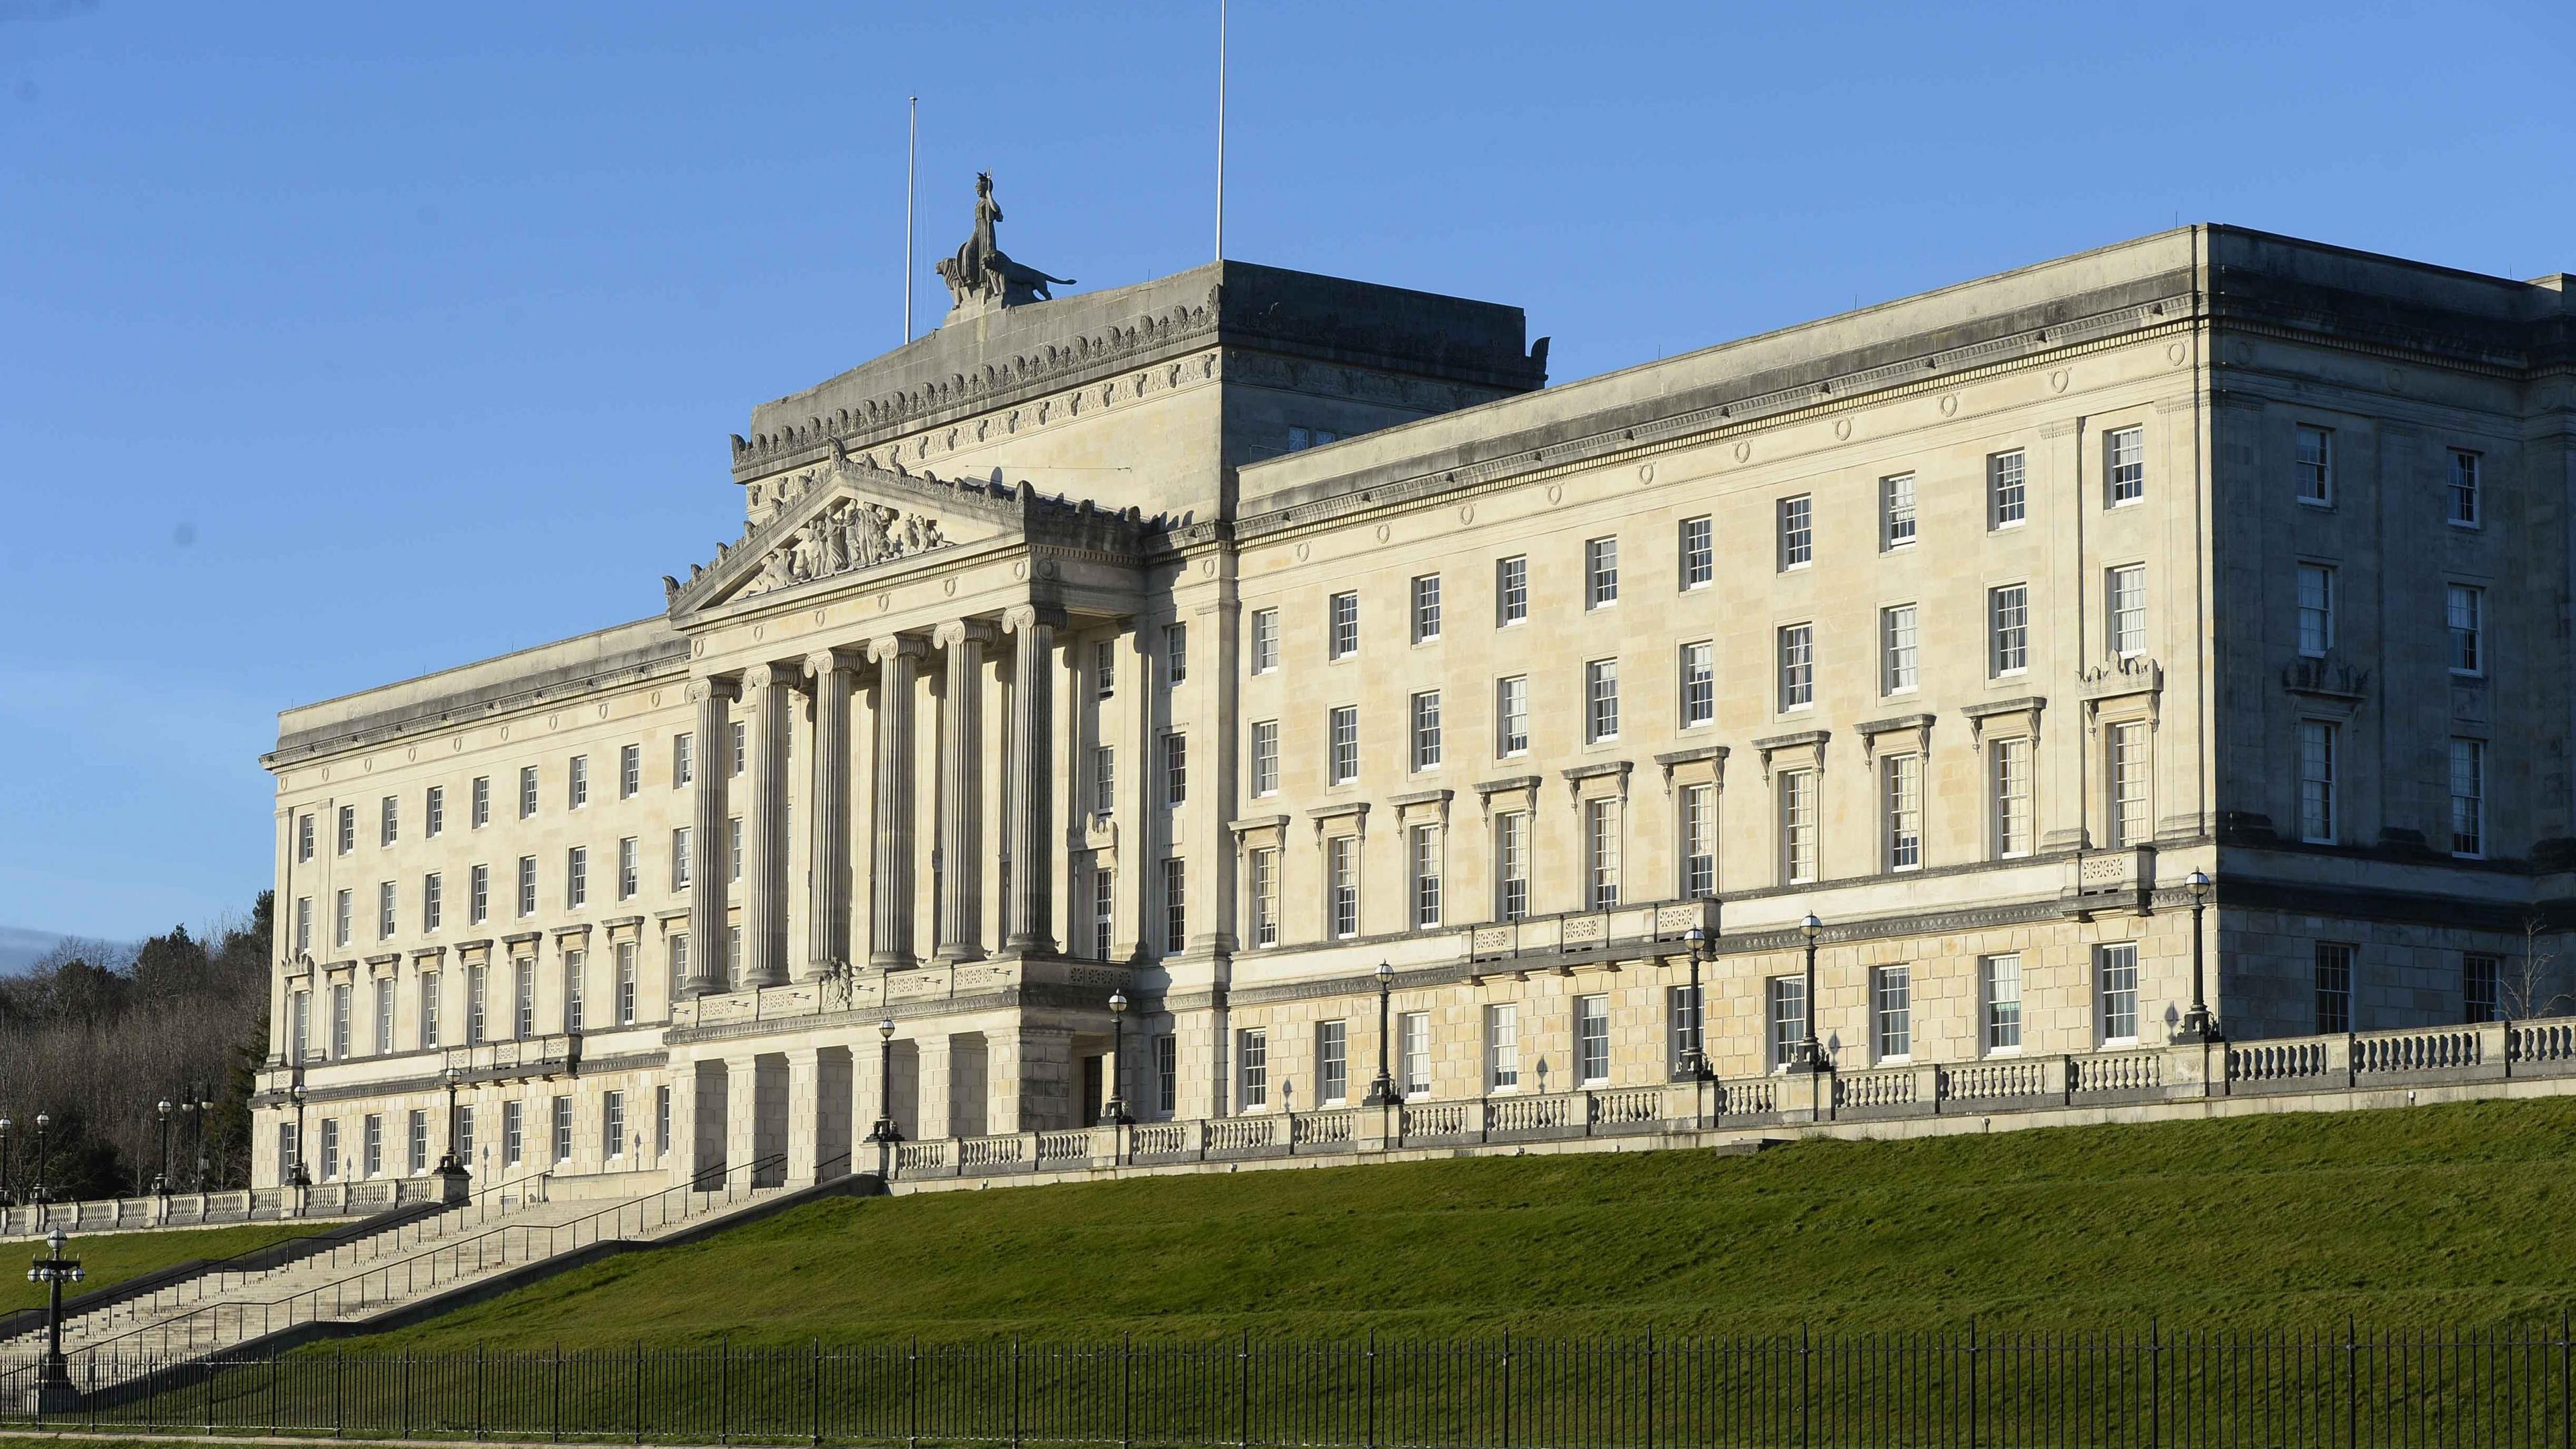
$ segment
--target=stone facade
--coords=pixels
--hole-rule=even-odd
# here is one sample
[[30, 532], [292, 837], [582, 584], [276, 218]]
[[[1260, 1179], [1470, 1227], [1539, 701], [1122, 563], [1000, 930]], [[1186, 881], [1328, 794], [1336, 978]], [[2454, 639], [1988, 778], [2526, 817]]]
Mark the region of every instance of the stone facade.
[[1229, 262], [1119, 290], [983, 309], [810, 391], [759, 407], [731, 453], [744, 528], [666, 588], [664, 616], [283, 714], [275, 752], [281, 947], [257, 1181], [307, 1174], [404, 1176], [445, 1154], [450, 1083], [471, 1121], [466, 1165], [482, 1183], [539, 1170], [605, 1192], [715, 1167], [798, 1181], [847, 1170], [880, 1117], [910, 1138], [980, 1138], [1082, 1126], [1118, 1104], [1140, 1119], [1216, 1119], [1361, 1101], [1381, 1067], [1410, 1102], [1665, 1084], [1693, 1047], [1690, 929], [1702, 928], [1707, 1065], [1725, 1080], [1763, 1077], [1800, 1037], [1812, 912], [1817, 1037], [1836, 1071], [2161, 1045], [2193, 1002], [2192, 873], [2208, 875], [2205, 998], [2231, 1038], [2413, 1026], [2546, 1005], [2519, 981], [2526, 927], [2566, 894], [2576, 818], [2567, 630], [2576, 431], [2566, 280], [2512, 283], [2223, 227], [2191, 227], [1554, 389], [1515, 309]]

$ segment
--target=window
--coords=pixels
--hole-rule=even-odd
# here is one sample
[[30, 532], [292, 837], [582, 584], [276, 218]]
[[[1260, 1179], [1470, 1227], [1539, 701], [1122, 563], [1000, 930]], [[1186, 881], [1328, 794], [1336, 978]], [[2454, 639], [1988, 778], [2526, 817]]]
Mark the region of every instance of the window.
[[1983, 1001], [1983, 1045], [1986, 1052], [2017, 1051], [2021, 1044], [2021, 963], [2017, 953], [1985, 957], [1981, 963], [1981, 993]]
[[472, 782], [469, 793], [469, 828], [480, 829], [489, 824], [491, 797], [489, 777], [475, 777]]
[[2108, 772], [2111, 786], [2110, 813], [2108, 833], [2110, 848], [2126, 848], [2147, 842], [2149, 831], [2148, 813], [2150, 770], [2148, 727], [2143, 721], [2116, 725], [2110, 731]]
[[459, 1163], [468, 1163], [474, 1159], [475, 1127], [476, 1114], [472, 1107], [459, 1107], [454, 1114], [453, 1133], [453, 1149]]
[[2348, 944], [2317, 942], [2315, 948], [2315, 1030], [2320, 1034], [2350, 1033], [2353, 1029], [2352, 1006], [2352, 983], [2355, 948]]
[[634, 897], [640, 891], [640, 845], [637, 837], [624, 837], [618, 843], [616, 898], [622, 901]]
[[1707, 515], [1683, 520], [1680, 526], [1679, 553], [1679, 584], [1685, 590], [1706, 587], [1712, 583], [1714, 575], [1713, 522]]
[[1255, 610], [1251, 617], [1250, 672], [1257, 675], [1275, 672], [1279, 667], [1278, 611], [1275, 607]]
[[2298, 649], [2303, 657], [2323, 658], [2334, 646], [2334, 594], [2335, 572], [2331, 567], [2301, 563], [2296, 570]]
[[397, 797], [389, 795], [380, 800], [380, 846], [390, 846], [396, 843], [398, 836], [398, 808]]
[[2336, 840], [2335, 783], [2337, 732], [2335, 724], [2321, 721], [2302, 721], [2299, 725], [2299, 759], [2298, 772], [2300, 837], [2303, 842], [2333, 844]]
[[2027, 584], [2012, 584], [1989, 589], [1990, 643], [1990, 675], [1998, 677], [2022, 673], [2028, 666], [2028, 615]]
[[1909, 752], [1887, 756], [1882, 763], [1885, 820], [1886, 868], [1891, 871], [1917, 870], [1922, 864], [1923, 829], [1922, 810], [1922, 754]]
[[1911, 1036], [1911, 979], [1909, 966], [1893, 965], [1876, 968], [1873, 982], [1873, 1018], [1875, 1055], [1878, 1060], [1903, 1059], [1910, 1056]]
[[525, 819], [534, 817], [538, 810], [538, 771], [535, 766], [522, 768], [520, 775], [519, 817]]
[[2137, 946], [2133, 943], [2098, 945], [2095, 953], [2096, 989], [2100, 1038], [2104, 1043], [2136, 1041], [2138, 1030]]
[[441, 984], [441, 973], [429, 972], [421, 976], [418, 987], [420, 1002], [419, 1047], [424, 1050], [435, 1049], [442, 1045], [440, 1028]]
[[626, 1145], [625, 1098], [623, 1091], [609, 1090], [603, 1095], [602, 1132], [602, 1156], [606, 1159], [615, 1160], [624, 1158]]
[[616, 976], [615, 1019], [618, 1026], [633, 1026], [637, 1019], [639, 979], [637, 942], [627, 941], [617, 943], [614, 950]]
[[321, 1180], [328, 1181], [338, 1177], [340, 1169], [339, 1148], [340, 1124], [336, 1119], [324, 1119], [321, 1123]]
[[1617, 662], [1613, 659], [1589, 662], [1586, 667], [1587, 740], [1596, 743], [1618, 738], [1620, 727]]
[[1441, 582], [1439, 574], [1416, 576], [1411, 582], [1411, 641], [1418, 644], [1434, 641], [1440, 637], [1442, 625]]
[[1609, 1020], [1606, 996], [1586, 995], [1575, 998], [1574, 1025], [1576, 1070], [1579, 1084], [1588, 1085], [1606, 1082], [1609, 1074]]
[[1526, 676], [1514, 676], [1497, 681], [1497, 755], [1505, 758], [1525, 754], [1529, 748], [1529, 703], [1528, 682]]
[[1153, 1059], [1156, 1089], [1155, 1111], [1167, 1119], [1177, 1112], [1179, 1074], [1176, 1035], [1162, 1032], [1153, 1038]]
[[1416, 772], [1438, 769], [1442, 762], [1442, 721], [1441, 696], [1436, 690], [1413, 694], [1410, 704], [1412, 769]]
[[741, 777], [746, 773], [748, 761], [747, 720], [735, 720], [730, 723], [730, 776]]
[[334, 904], [334, 945], [340, 947], [347, 947], [351, 942], [353, 930], [353, 892], [347, 888], [335, 891]]
[[1251, 793], [1259, 798], [1274, 795], [1279, 791], [1279, 726], [1277, 721], [1260, 721], [1253, 724], [1251, 738]]
[[336, 835], [336, 853], [345, 856], [354, 851], [354, 830], [355, 806], [341, 806], [338, 811]]
[[1251, 850], [1249, 864], [1253, 943], [1260, 948], [1278, 944], [1279, 851], [1273, 848]]
[[1782, 626], [1778, 632], [1779, 709], [1784, 712], [1805, 709], [1813, 704], [1814, 673], [1813, 666], [1812, 624]]
[[298, 897], [295, 904], [294, 919], [294, 932], [295, 948], [300, 954], [311, 950], [312, 932], [311, 897]]
[[1331, 708], [1328, 718], [1328, 784], [1337, 785], [1350, 783], [1356, 780], [1359, 770], [1359, 754], [1357, 712], [1355, 705]]
[[2026, 519], [2025, 456], [2020, 450], [1989, 455], [1987, 462], [1989, 528], [1998, 529], [2021, 525]]
[[2450, 670], [2453, 675], [2476, 676], [2483, 673], [2482, 625], [2483, 589], [2456, 584], [2448, 586], [2446, 608], [2451, 643]]
[[587, 905], [587, 847], [570, 847], [567, 853], [566, 903], [568, 909], [581, 909]]
[[674, 789], [692, 784], [694, 760], [693, 738], [691, 734], [684, 733], [675, 736], [673, 742], [673, 756], [672, 779]]
[[306, 813], [298, 817], [296, 857], [299, 863], [312, 861], [315, 853], [315, 829], [313, 815]]
[[552, 1161], [559, 1164], [569, 1162], [573, 1155], [573, 1121], [572, 1102], [570, 1096], [558, 1095], [551, 1099]]
[[1105, 639], [1095, 642], [1094, 652], [1095, 696], [1100, 699], [1114, 698], [1116, 666], [1115, 641]]
[[1187, 626], [1183, 623], [1175, 623], [1165, 628], [1166, 662], [1166, 684], [1176, 686], [1185, 682], [1187, 675]]
[[586, 952], [576, 950], [565, 952], [562, 963], [563, 981], [563, 1022], [566, 1033], [577, 1033], [586, 1029], [585, 1000]]
[[378, 934], [380, 940], [389, 938], [395, 934], [396, 920], [396, 882], [386, 881], [379, 884]]
[[1704, 727], [1714, 722], [1714, 649], [1711, 640], [1682, 644], [1680, 652], [1680, 725], [1685, 729]]
[[1807, 1034], [1807, 1009], [1805, 983], [1802, 976], [1770, 977], [1766, 994], [1767, 1032], [1771, 1067], [1776, 1069], [1792, 1063]]
[[1328, 843], [1327, 854], [1329, 933], [1334, 939], [1348, 939], [1358, 935], [1357, 837], [1344, 835], [1332, 838]]
[[1784, 771], [1779, 777], [1779, 800], [1782, 873], [1785, 884], [1811, 883], [1818, 877], [1816, 775], [1812, 769]]
[[685, 933], [670, 936], [666, 948], [666, 962], [668, 969], [668, 999], [676, 1002], [684, 996], [690, 975], [689, 954], [689, 938]]
[[587, 756], [573, 756], [569, 763], [567, 796], [569, 809], [578, 809], [586, 807], [588, 793]]
[[680, 827], [673, 830], [671, 851], [672, 869], [671, 889], [675, 892], [690, 889], [693, 876], [693, 830], [689, 827]]
[[1415, 825], [1409, 830], [1408, 857], [1412, 884], [1413, 924], [1416, 929], [1431, 929], [1440, 926], [1442, 918], [1442, 880], [1441, 841], [1438, 825]]
[[1706, 898], [1715, 894], [1715, 790], [1712, 784], [1685, 786], [1681, 792], [1682, 876], [1682, 895], [1687, 898]]
[[1525, 556], [1513, 556], [1498, 560], [1496, 568], [1497, 627], [1505, 627], [1525, 622], [1528, 610], [1527, 568]]
[[517, 914], [524, 917], [535, 914], [538, 906], [536, 859], [532, 856], [520, 857], [517, 866]]
[[656, 1090], [656, 1133], [655, 1140], [657, 1156], [667, 1156], [672, 1149], [672, 1112], [673, 1096], [671, 1087], [663, 1086]]
[[743, 879], [745, 856], [742, 817], [736, 816], [728, 820], [728, 862], [727, 881], [738, 883]]
[[1621, 844], [1616, 799], [1600, 798], [1584, 802], [1584, 844], [1588, 908], [1597, 911], [1611, 909], [1617, 905], [1620, 893]]
[[2110, 568], [2106, 575], [2107, 616], [2111, 649], [2115, 656], [2124, 659], [2142, 655], [2147, 650], [2144, 569], [2141, 564]]
[[619, 765], [619, 799], [631, 798], [640, 792], [641, 744], [629, 744], [621, 747]]
[[503, 1103], [503, 1121], [502, 1142], [505, 1167], [519, 1166], [524, 1158], [524, 1139], [523, 1104], [516, 1100]]
[[1618, 544], [1616, 536], [1587, 540], [1585, 547], [1586, 609], [1598, 609], [1617, 603], [1619, 583]]
[[1703, 993], [1688, 986], [1674, 986], [1666, 990], [1666, 1015], [1668, 1030], [1666, 1071], [1672, 1077], [1682, 1077], [1690, 1063], [1690, 1053], [1700, 1034]]
[[477, 964], [468, 969], [467, 1034], [466, 1045], [479, 1045], [488, 1039], [488, 987], [489, 967]]
[[2498, 1020], [2500, 976], [2500, 961], [2493, 955], [2469, 954], [2462, 957], [2463, 1020], [2471, 1025]]
[[1093, 875], [1092, 933], [1095, 959], [1106, 961], [1112, 957], [1115, 914], [1115, 873], [1111, 870], [1095, 868]]
[[2333, 435], [2330, 430], [2302, 425], [2296, 429], [2296, 459], [2294, 465], [2296, 497], [2300, 503], [2322, 506], [2332, 505], [2333, 497]]
[[2455, 449], [2450, 455], [2447, 519], [2453, 525], [2472, 528], [2482, 526], [2482, 502], [2480, 494], [2480, 454]]
[[310, 1055], [310, 1032], [311, 992], [300, 991], [292, 994], [290, 1016], [290, 1040], [293, 1060], [297, 1062], [308, 1060]]
[[1178, 954], [1184, 949], [1187, 937], [1186, 914], [1186, 879], [1185, 860], [1167, 857], [1162, 863], [1163, 899], [1165, 915], [1164, 949], [1167, 954]]
[[1428, 1095], [1431, 1090], [1430, 1069], [1429, 1018], [1426, 1012], [1408, 1012], [1398, 1016], [1397, 1084], [1400, 1095], [1409, 1098]]
[[332, 987], [331, 1002], [331, 1018], [329, 1026], [330, 1058], [335, 1061], [347, 1059], [351, 1053], [353, 1002], [353, 984], [341, 981]]
[[2449, 782], [2452, 854], [2463, 859], [2484, 857], [2484, 741], [2454, 737], [2449, 748]]
[[1519, 1085], [1518, 1036], [1518, 1010], [1516, 1002], [1488, 1005], [1485, 1011], [1486, 1075], [1489, 1089], [1499, 1092], [1515, 1089]]
[[1359, 598], [1355, 590], [1331, 594], [1328, 609], [1329, 644], [1328, 658], [1341, 659], [1355, 655], [1359, 647]]
[[1911, 547], [1916, 539], [1916, 476], [1908, 473], [1886, 477], [1880, 480], [1882, 547], [1889, 550]]
[[1812, 498], [1807, 494], [1780, 500], [1777, 505], [1778, 568], [1784, 571], [1808, 566], [1813, 560], [1812, 517]]
[[1508, 811], [1495, 816], [1495, 830], [1498, 894], [1496, 910], [1500, 920], [1517, 921], [1527, 916], [1529, 907], [1529, 813], [1525, 811]]
[[1997, 858], [2014, 858], [2031, 853], [2034, 833], [2031, 760], [2032, 743], [2027, 737], [1995, 740], [1991, 746], [1992, 844]]
[[1882, 663], [1881, 688], [1883, 696], [1915, 691], [1919, 682], [1919, 642], [1917, 605], [1905, 604], [1881, 609], [1880, 634]]
[[1179, 733], [1171, 733], [1162, 737], [1165, 806], [1175, 808], [1185, 803], [1187, 798], [1187, 736]]
[[1240, 1101], [1244, 1110], [1256, 1110], [1267, 1106], [1267, 1048], [1266, 1029], [1247, 1029], [1237, 1033], [1237, 1053]]
[[424, 830], [427, 837], [436, 838], [444, 832], [444, 791], [442, 786], [431, 786], [426, 789], [424, 799]]
[[535, 962], [529, 958], [521, 958], [514, 963], [514, 1035], [522, 1040], [536, 1036], [535, 997]]
[[426, 1173], [429, 1163], [429, 1133], [428, 1112], [414, 1109], [407, 1116], [407, 1171], [415, 1175]]
[[440, 872], [430, 872], [423, 877], [422, 901], [422, 931], [435, 932], [441, 928], [443, 916], [443, 878]]
[[1347, 1021], [1332, 1020], [1317, 1023], [1316, 1049], [1317, 1053], [1316, 1092], [1319, 1105], [1341, 1104], [1348, 1099]]
[[1112, 813], [1115, 805], [1115, 749], [1110, 746], [1096, 746], [1092, 754], [1093, 812], [1104, 817]]
[[1292, 425], [1288, 430], [1288, 452], [1302, 451], [1308, 448], [1325, 446], [1340, 440], [1341, 434], [1332, 430]]
[[2110, 430], [2105, 436], [2106, 479], [2110, 506], [2117, 507], [2141, 501], [2144, 493], [2143, 430], [2137, 427]]

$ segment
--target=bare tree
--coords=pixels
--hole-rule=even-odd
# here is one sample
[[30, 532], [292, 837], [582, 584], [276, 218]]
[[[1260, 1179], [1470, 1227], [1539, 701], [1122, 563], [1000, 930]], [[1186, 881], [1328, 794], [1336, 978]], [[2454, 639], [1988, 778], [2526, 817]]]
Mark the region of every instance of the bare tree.
[[2546, 939], [2543, 920], [2536, 913], [2526, 915], [2523, 924], [2524, 949], [2510, 970], [2500, 972], [2498, 1009], [2505, 1018], [2518, 1020], [2562, 1014], [2575, 998], [2559, 987], [2562, 975], [2554, 966], [2559, 954], [2555, 949], [2542, 949]]

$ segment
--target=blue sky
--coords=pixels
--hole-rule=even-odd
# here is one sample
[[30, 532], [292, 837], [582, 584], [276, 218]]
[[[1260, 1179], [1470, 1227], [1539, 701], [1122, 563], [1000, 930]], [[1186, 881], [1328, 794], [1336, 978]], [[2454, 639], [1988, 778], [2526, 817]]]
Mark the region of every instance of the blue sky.
[[[963, 235], [975, 168], [996, 171], [1013, 253], [1092, 288], [1197, 265], [1212, 248], [1214, 2], [1054, 5], [226, 5], [0, 0], [0, 574], [11, 616], [0, 643], [0, 927], [126, 938], [244, 908], [270, 872], [270, 785], [257, 764], [280, 708], [658, 611], [659, 583], [739, 523], [724, 445], [753, 405], [841, 370], [900, 341], [904, 97], [923, 99], [920, 322], [939, 315], [927, 263]], [[1227, 250], [1233, 257], [1522, 304], [1566, 380], [2194, 220], [2235, 222], [2518, 277], [2576, 267], [2571, 31], [2563, 5], [1760, 6], [1240, 0], [1234, 5]]]

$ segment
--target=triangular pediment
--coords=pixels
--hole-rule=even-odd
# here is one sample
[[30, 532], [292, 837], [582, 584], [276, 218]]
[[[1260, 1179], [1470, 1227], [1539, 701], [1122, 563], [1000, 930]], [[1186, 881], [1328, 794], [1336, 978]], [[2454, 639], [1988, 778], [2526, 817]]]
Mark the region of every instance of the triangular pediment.
[[865, 455], [845, 456], [757, 485], [762, 494], [750, 500], [754, 518], [739, 541], [719, 545], [714, 561], [693, 567], [687, 582], [665, 576], [671, 615], [677, 619], [740, 600], [824, 585], [951, 547], [1025, 535], [1021, 497], [1004, 484], [961, 483], [884, 467]]

